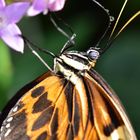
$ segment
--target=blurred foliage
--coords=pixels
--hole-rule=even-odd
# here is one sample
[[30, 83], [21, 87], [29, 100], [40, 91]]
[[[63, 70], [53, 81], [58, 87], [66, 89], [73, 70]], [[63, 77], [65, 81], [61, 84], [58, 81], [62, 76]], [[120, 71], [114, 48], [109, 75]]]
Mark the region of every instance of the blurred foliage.
[[0, 42], [0, 107], [1, 107], [5, 104], [7, 100], [7, 96], [6, 92], [8, 92], [13, 79], [12, 78], [13, 71], [11, 61], [9, 50], [5, 44], [1, 41]]
[[6, 0], [4, 1], [8, 4], [16, 2], [31, 2], [33, 0]]
[[[140, 101], [140, 59], [140, 39], [139, 41], [140, 33], [140, 18], [137, 18], [134, 22], [129, 25], [114, 42], [110, 49], [104, 54], [99, 59], [95, 69], [100, 73], [117, 93], [124, 105], [129, 115], [137, 134], [137, 135], [140, 140], [140, 113], [138, 108]], [[0, 97], [0, 108], [3, 108], [6, 102], [22, 87], [34, 79], [38, 76], [47, 71], [47, 70], [39, 60], [26, 48], [23, 55], [13, 51], [14, 50], [10, 50], [11, 53], [9, 55], [8, 49], [1, 44], [0, 45]], [[76, 46], [71, 49], [85, 51], [90, 47], [95, 45], [105, 30], [107, 23], [107, 18], [105, 13], [95, 4], [91, 0], [87, 1], [83, 1], [67, 0], [65, 7], [62, 11], [58, 12], [57, 11], [57, 15], [70, 25], [77, 36], [76, 39]], [[35, 17], [28, 17], [23, 19], [19, 25], [25, 36], [35, 44], [41, 47], [51, 51], [58, 55], [64, 44], [67, 40], [62, 34], [57, 31], [50, 21], [48, 16], [39, 15]], [[136, 11], [140, 10], [140, 0], [135, 0], [133, 1], [129, 1], [127, 5], [119, 23], [117, 27], [116, 33], [124, 24]], [[98, 0], [108, 9], [110, 9], [110, 13], [116, 18], [120, 10], [124, 0], [120, 1]], [[40, 54], [51, 67], [53, 64], [53, 60], [48, 56], [41, 53]], [[59, 24], [65, 31], [69, 33], [69, 29], [65, 27], [63, 23], [59, 22]], [[101, 47], [104, 47], [107, 40], [104, 40]]]

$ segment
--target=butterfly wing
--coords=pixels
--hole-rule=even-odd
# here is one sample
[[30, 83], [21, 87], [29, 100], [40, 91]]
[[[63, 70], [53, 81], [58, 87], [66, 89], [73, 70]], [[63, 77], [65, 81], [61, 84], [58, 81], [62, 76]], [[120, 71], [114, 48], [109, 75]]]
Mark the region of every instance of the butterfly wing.
[[[64, 125], [68, 125], [68, 116], [66, 102], [66, 98], [64, 94], [64, 92], [66, 84], [65, 80], [58, 77], [56, 76], [50, 75], [44, 78], [40, 77], [42, 81], [25, 93], [16, 104], [12, 109], [3, 123], [2, 127], [1, 128], [1, 139], [4, 140], [23, 140], [28, 139], [35, 140], [37, 139], [42, 140], [40, 139], [54, 138], [54, 140], [56, 136], [55, 131], [59, 131], [59, 128], [64, 134], [66, 130], [65, 131], [66, 126]], [[38, 81], [40, 81], [39, 78]]]
[[[63, 78], [56, 76], [52, 74], [45, 74], [18, 92], [23, 95], [20, 98], [10, 111], [8, 115], [4, 121], [1, 127], [1, 131], [0, 136], [1, 140], [24, 140], [28, 139], [33, 140], [43, 140], [52, 139], [54, 140], [59, 139], [63, 140], [70, 139], [82, 139], [84, 134], [85, 129], [87, 120], [88, 110], [86, 92], [83, 84], [81, 79], [76, 86], [69, 81]], [[81, 88], [80, 91], [86, 97], [81, 97], [79, 94], [79, 87]], [[82, 104], [80, 103], [82, 99]], [[23, 94], [24, 92], [25, 90], [25, 94]]]
[[[85, 86], [87, 90], [87, 94], [89, 94], [90, 98], [89, 97], [90, 101], [89, 102], [91, 107], [93, 119], [92, 121], [94, 122], [93, 128], [95, 128], [97, 132], [97, 134], [100, 140], [116, 140], [120, 139], [127, 140], [136, 140], [136, 137], [132, 127], [129, 120], [121, 103], [116, 95], [109, 86], [104, 80], [95, 70], [92, 69], [86, 73], [84, 77], [85, 85]], [[94, 131], [90, 131], [89, 135], [94, 135]]]
[[[67, 80], [58, 76], [54, 76], [53, 74], [49, 74], [42, 76], [32, 83], [29, 90], [27, 91], [28, 87], [22, 90], [27, 92], [20, 98], [16, 104], [12, 109], [3, 123], [0, 136], [2, 140], [23, 140], [27, 139], [32, 140], [45, 140], [50, 139], [54, 140], [58, 139], [65, 140], [73, 139], [78, 140], [84, 139], [85, 140], [116, 140], [120, 139], [127, 140], [136, 140], [135, 135], [127, 117], [121, 104], [118, 98], [104, 81], [94, 70], [89, 70], [91, 71], [85, 73], [85, 75], [77, 78], [76, 84], [70, 83], [71, 79]], [[75, 73], [75, 77], [77, 76]], [[34, 84], [37, 83], [37, 85]]]

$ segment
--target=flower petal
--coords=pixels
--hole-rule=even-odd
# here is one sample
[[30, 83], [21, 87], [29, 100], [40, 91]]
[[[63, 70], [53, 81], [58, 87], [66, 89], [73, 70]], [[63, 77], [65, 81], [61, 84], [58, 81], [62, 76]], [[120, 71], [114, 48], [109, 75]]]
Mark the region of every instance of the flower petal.
[[57, 11], [61, 10], [64, 6], [65, 2], [65, 0], [55, 0], [54, 2], [49, 5], [48, 6], [49, 10], [52, 11]]
[[24, 15], [29, 7], [29, 3], [27, 2], [17, 2], [12, 4], [11, 4], [6, 7], [5, 10], [5, 14], [9, 23], [17, 23]]
[[4, 7], [5, 7], [5, 0], [0, 0], [0, 9]]
[[47, 8], [47, 4], [46, 0], [34, 0], [33, 3], [29, 9], [28, 8], [27, 15], [30, 16], [34, 16], [41, 13], [42, 12]]
[[57, 0], [48, 0], [48, 3], [51, 4], [55, 2]]
[[24, 43], [23, 39], [18, 35], [21, 35], [21, 31], [20, 30], [16, 24], [12, 24], [8, 25], [5, 29], [2, 30], [1, 35], [0, 35], [4, 42], [13, 49], [15, 50], [23, 53], [24, 47]]

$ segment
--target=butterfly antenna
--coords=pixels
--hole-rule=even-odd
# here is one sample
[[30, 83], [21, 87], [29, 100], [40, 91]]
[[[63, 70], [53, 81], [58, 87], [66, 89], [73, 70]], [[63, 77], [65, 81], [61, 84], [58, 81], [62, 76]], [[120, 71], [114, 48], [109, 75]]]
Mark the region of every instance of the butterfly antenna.
[[103, 34], [100, 38], [96, 46], [99, 46], [100, 42], [103, 40], [109, 29], [111, 24], [114, 20], [114, 17], [110, 15], [109, 10], [107, 9], [104, 8], [106, 7], [103, 7], [100, 3], [95, 0], [91, 0], [100, 7], [106, 14], [108, 18], [108, 24]]
[[110, 40], [114, 33], [119, 21], [122, 14], [126, 5], [128, 1], [129, 0], [125, 0], [125, 1], [121, 9], [116, 21], [112, 31], [111, 33], [108, 41]]
[[[72, 29], [65, 21], [58, 17], [54, 14], [52, 16], [52, 13], [50, 13], [50, 19], [53, 24], [57, 30], [67, 38], [68, 38], [68, 40], [64, 45], [60, 52], [61, 55], [64, 51], [65, 51], [72, 46], [76, 45], [75, 44], [75, 40], [74, 40], [76, 36], [76, 35], [73, 31]], [[58, 27], [58, 25], [54, 19], [55, 16], [55, 20], [56, 19], [65, 25], [70, 31], [72, 35], [67, 34], [62, 28], [61, 29], [59, 25]]]
[[113, 39], [113, 40], [117, 38], [122, 31], [131, 23], [134, 19], [140, 15], [140, 10], [134, 14], [125, 24], [119, 31], [115, 36]]
[[123, 7], [122, 7], [116, 22], [112, 32], [111, 33], [110, 38], [106, 46], [102, 51], [101, 53], [102, 55], [105, 51], [106, 52], [107, 49], [110, 48], [110, 47], [115, 40], [126, 27], [133, 21], [134, 21], [134, 19], [140, 15], [140, 11], [136, 12], [123, 26], [118, 32], [113, 39], [111, 39], [113, 35], [117, 25], [121, 16], [122, 12], [123, 12], [127, 2], [127, 0], [125, 0], [124, 5], [123, 3]]
[[53, 71], [49, 66], [41, 57], [34, 48], [35, 48], [44, 53], [48, 54], [54, 58], [56, 57], [53, 53], [44, 49], [40, 48], [36, 45], [27, 39], [26, 37], [22, 36], [22, 38], [23, 38], [25, 43], [31, 51], [31, 52], [43, 63], [52, 73]]

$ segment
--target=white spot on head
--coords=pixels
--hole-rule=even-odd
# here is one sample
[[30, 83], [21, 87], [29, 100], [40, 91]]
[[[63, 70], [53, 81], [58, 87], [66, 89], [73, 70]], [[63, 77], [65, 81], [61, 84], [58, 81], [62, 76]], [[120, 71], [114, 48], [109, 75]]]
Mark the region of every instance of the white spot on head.
[[18, 106], [15, 106], [12, 111], [15, 112], [18, 110]]
[[7, 122], [11, 122], [13, 119], [13, 117], [9, 117], [6, 121]]
[[11, 129], [8, 129], [5, 134], [4, 137], [7, 137], [11, 131]]

